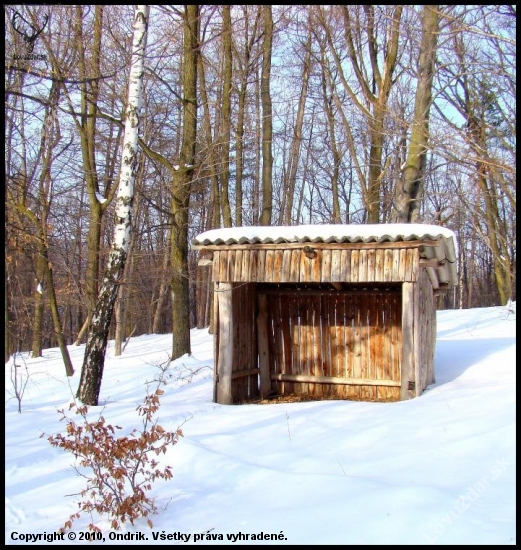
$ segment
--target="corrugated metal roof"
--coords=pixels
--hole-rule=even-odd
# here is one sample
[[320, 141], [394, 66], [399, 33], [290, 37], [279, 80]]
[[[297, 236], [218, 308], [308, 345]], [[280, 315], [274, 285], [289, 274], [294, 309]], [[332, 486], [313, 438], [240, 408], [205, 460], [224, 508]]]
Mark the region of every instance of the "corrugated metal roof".
[[456, 264], [457, 254], [457, 244], [455, 234], [449, 229], [441, 226], [422, 224], [384, 224], [346, 225], [326, 224], [322, 225], [279, 226], [270, 227], [258, 226], [215, 229], [202, 233], [193, 239], [192, 245], [197, 248], [242, 245], [269, 245], [289, 243], [337, 243], [372, 243], [430, 241], [437, 242], [432, 246], [423, 246], [420, 252], [420, 257], [427, 260], [436, 259], [439, 263], [437, 267], [426, 267], [434, 288], [447, 282], [455, 286], [458, 284]]
[[425, 240], [436, 240], [442, 237], [455, 239], [452, 231], [440, 226], [421, 224], [386, 224], [346, 225], [326, 224], [324, 225], [277, 226], [272, 227], [258, 226], [216, 229], [202, 233], [193, 239], [192, 244], [197, 246], [206, 245], [263, 244], [302, 243], [355, 243], [412, 241]]

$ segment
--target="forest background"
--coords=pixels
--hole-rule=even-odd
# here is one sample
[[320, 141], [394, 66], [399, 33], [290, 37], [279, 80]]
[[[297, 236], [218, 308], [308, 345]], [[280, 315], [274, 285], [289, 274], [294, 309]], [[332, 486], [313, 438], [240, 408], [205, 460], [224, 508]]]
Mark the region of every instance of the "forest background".
[[[197, 267], [198, 253], [190, 249], [190, 239], [203, 231], [219, 227], [337, 223], [356, 224], [404, 221], [443, 225], [453, 230], [457, 237], [459, 286], [438, 301], [439, 308], [466, 308], [499, 305], [515, 299], [516, 277], [516, 7], [512, 5], [462, 6], [150, 6], [130, 244], [110, 330], [118, 355], [131, 335], [173, 333], [172, 358], [190, 352], [189, 328], [210, 326], [212, 293], [208, 269]], [[84, 342], [96, 303], [113, 235], [115, 199], [118, 187], [132, 44], [133, 6], [5, 5], [5, 357], [24, 349], [39, 357], [44, 348]]]

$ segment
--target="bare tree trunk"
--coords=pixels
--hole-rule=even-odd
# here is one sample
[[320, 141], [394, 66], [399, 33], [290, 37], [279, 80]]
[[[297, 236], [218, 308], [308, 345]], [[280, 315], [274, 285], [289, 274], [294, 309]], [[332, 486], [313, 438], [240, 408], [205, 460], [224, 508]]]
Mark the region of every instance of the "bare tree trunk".
[[[198, 56], [198, 67], [200, 87], [201, 101], [203, 109], [203, 128], [206, 136], [207, 146], [209, 149], [208, 158], [211, 186], [211, 215], [209, 216], [210, 222], [210, 227], [204, 229], [217, 228], [221, 227], [221, 195], [218, 174], [217, 145], [212, 137], [212, 131], [210, 105], [206, 88], [204, 64], [202, 56]], [[215, 127], [218, 128], [218, 121], [215, 119]]]
[[34, 313], [32, 330], [33, 334], [31, 349], [31, 357], [35, 358], [42, 356], [43, 323], [44, 308], [43, 295], [43, 286], [45, 275], [45, 259], [42, 253], [42, 249], [43, 243], [38, 243], [38, 255], [36, 261], [36, 287], [34, 290]]
[[134, 35], [125, 124], [125, 132], [120, 175], [116, 203], [114, 235], [107, 266], [89, 332], [77, 396], [86, 405], [97, 405], [101, 386], [108, 335], [113, 312], [114, 303], [117, 296], [120, 281], [124, 268], [130, 242], [131, 228], [131, 215], [137, 164], [136, 160], [142, 91], [149, 8], [144, 5], [136, 6], [134, 21]]
[[169, 275], [171, 246], [168, 243], [165, 248], [161, 273], [161, 280], [153, 318], [152, 333], [157, 334], [161, 332], [160, 326], [162, 312], [166, 296], [167, 296]]
[[[257, 39], [257, 35], [261, 11], [261, 6], [256, 6], [257, 11], [250, 37], [248, 35], [250, 19], [248, 13], [248, 5], [245, 8], [245, 34], [244, 39], [245, 47], [241, 73], [238, 104], [236, 142], [236, 175], [235, 192], [236, 208], [235, 223], [238, 227], [243, 225], [243, 184], [244, 162], [244, 129], [246, 110], [246, 99], [248, 80], [251, 73], [251, 57], [253, 45]], [[213, 316], [210, 316], [210, 323], [212, 322]], [[213, 291], [211, 293], [213, 301]]]
[[171, 261], [172, 277], [170, 286], [172, 299], [172, 327], [173, 335], [172, 360], [191, 352], [190, 341], [190, 326], [189, 313], [190, 309], [189, 290], [188, 247], [188, 213], [194, 169], [197, 131], [197, 63], [199, 43], [199, 5], [185, 5], [184, 43], [184, 63], [183, 86], [184, 97], [183, 106], [183, 135], [179, 167], [173, 176], [172, 204]]
[[232, 71], [233, 67], [231, 34], [232, 30], [231, 24], [230, 5], [223, 5], [223, 33], [224, 73], [222, 111], [221, 159], [221, 177], [223, 220], [224, 227], [232, 227], [232, 219], [229, 195], [230, 163], [231, 116]]
[[334, 224], [341, 223], [341, 219], [339, 197], [338, 184], [341, 160], [336, 138], [335, 117], [333, 101], [328, 96], [328, 89], [333, 89], [333, 84], [331, 81], [331, 74], [327, 65], [327, 61], [322, 50], [321, 66], [322, 68], [322, 86], [323, 102], [329, 130], [331, 151], [333, 158], [333, 173], [331, 179], [331, 184], [333, 204], [332, 221]]
[[431, 94], [440, 18], [438, 7], [426, 5], [424, 9], [422, 25], [422, 39], [420, 47], [418, 70], [418, 81], [417, 85], [412, 129], [406, 161], [402, 171], [402, 175], [396, 186], [394, 215], [392, 221], [402, 223], [416, 222], [419, 217], [420, 206], [423, 190], [424, 170], [428, 148], [429, 130], [429, 113], [432, 100]]
[[[98, 201], [99, 189], [99, 182], [96, 164], [96, 114], [99, 91], [99, 84], [96, 77], [101, 74], [100, 68], [102, 25], [104, 6], [100, 5], [95, 7], [94, 47], [87, 61], [87, 55], [83, 32], [84, 7], [77, 5], [76, 10], [75, 30], [76, 38], [76, 49], [78, 53], [78, 65], [80, 77], [82, 81], [80, 86], [81, 100], [81, 120], [76, 119], [76, 126], [79, 131], [85, 180], [90, 203], [85, 280], [85, 287], [87, 307], [87, 317], [76, 339], [75, 345], [79, 345], [89, 326], [96, 301], [98, 290], [99, 262], [99, 254], [101, 238], [101, 221], [105, 207]], [[92, 67], [88, 66], [91, 61]]]
[[50, 307], [53, 323], [55, 336], [64, 362], [67, 376], [71, 376], [74, 374], [74, 370], [68, 351], [63, 335], [56, 296], [52, 267], [52, 265], [47, 256], [47, 245], [45, 251], [46, 271], [47, 287], [50, 303]]
[[271, 75], [271, 64], [273, 32], [272, 5], [263, 5], [264, 21], [264, 31], [263, 54], [261, 81], [262, 121], [262, 210], [260, 218], [260, 225], [270, 225], [272, 220], [273, 192], [272, 172], [273, 164], [272, 142], [273, 136], [272, 104], [270, 91]]
[[311, 69], [311, 32], [309, 32], [305, 46], [305, 57], [303, 62], [302, 75], [302, 84], [298, 107], [294, 133], [290, 149], [290, 155], [288, 160], [289, 166], [284, 184], [284, 194], [285, 202], [281, 214], [283, 214], [283, 224], [287, 225], [291, 225], [292, 213], [294, 202], [294, 198], [297, 175], [297, 170], [300, 157], [300, 152], [302, 141], [302, 132], [309, 80]]

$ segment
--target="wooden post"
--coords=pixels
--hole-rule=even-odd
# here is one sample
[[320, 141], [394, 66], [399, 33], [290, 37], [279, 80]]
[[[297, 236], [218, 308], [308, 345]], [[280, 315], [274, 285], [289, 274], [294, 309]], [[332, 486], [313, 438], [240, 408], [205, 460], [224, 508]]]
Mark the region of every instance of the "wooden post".
[[421, 330], [424, 320], [425, 311], [421, 313], [423, 319], [420, 319], [420, 282], [417, 282], [412, 284], [413, 288], [412, 294], [413, 296], [413, 353], [414, 375], [415, 387], [412, 397], [418, 397], [424, 389], [423, 384], [424, 378], [421, 371], [426, 368], [423, 359], [425, 356], [424, 354], [422, 358], [422, 351], [421, 347], [426, 346], [426, 342], [421, 341]]
[[218, 287], [219, 283], [215, 282], [213, 283], [213, 333], [214, 331], [213, 340], [214, 370], [213, 402], [218, 402], [218, 391], [217, 393], [218, 385], [219, 359], [219, 306], [218, 295], [216, 291]]
[[402, 296], [403, 305], [402, 310], [402, 355], [400, 400], [407, 400], [412, 398], [416, 395], [415, 386], [415, 368], [414, 361], [415, 357], [414, 348], [414, 289], [415, 283], [404, 282]]
[[232, 302], [232, 283], [217, 283], [217, 293], [219, 312], [219, 338], [218, 361], [217, 403], [222, 404], [232, 404], [232, 371], [234, 352]]
[[271, 389], [270, 369], [269, 360], [268, 327], [267, 300], [267, 296], [260, 293], [258, 297], [259, 311], [257, 319], [258, 342], [259, 358], [260, 380], [260, 390], [261, 398], [265, 398], [269, 393]]

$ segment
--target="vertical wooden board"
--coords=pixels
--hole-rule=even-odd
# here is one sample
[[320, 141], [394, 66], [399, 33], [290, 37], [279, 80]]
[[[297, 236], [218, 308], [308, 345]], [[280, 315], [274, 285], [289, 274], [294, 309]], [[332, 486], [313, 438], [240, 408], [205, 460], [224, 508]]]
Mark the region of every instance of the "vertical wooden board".
[[291, 263], [292, 253], [291, 249], [285, 249], [283, 252], [282, 263], [282, 267], [281, 282], [289, 282], [292, 280], [291, 273]]
[[[305, 350], [301, 357], [303, 361], [303, 373], [307, 375], [311, 375], [313, 347], [312, 324], [312, 309], [310, 297], [306, 297], [304, 300], [304, 324], [303, 328], [305, 331], [304, 335], [305, 341]], [[309, 383], [302, 383], [302, 392], [307, 395], [309, 392]]]
[[[334, 328], [334, 317], [331, 316], [331, 309], [334, 308], [335, 295], [325, 295], [320, 297], [321, 301], [321, 344], [322, 366], [322, 376], [333, 376], [332, 355], [332, 351], [334, 344], [332, 329], [335, 331], [334, 335], [336, 336], [336, 328]], [[330, 391], [325, 391], [324, 396], [332, 395]]]
[[336, 376], [337, 369], [336, 365], [337, 341], [337, 329], [335, 315], [335, 307], [338, 296], [334, 295], [328, 298], [324, 297], [322, 307], [326, 321], [323, 327], [324, 341], [323, 351], [324, 357], [325, 370], [327, 376]]
[[265, 282], [273, 282], [274, 260], [275, 251], [273, 250], [267, 250], [266, 252], [265, 269]]
[[422, 358], [421, 353], [421, 349], [420, 329], [422, 325], [420, 322], [420, 307], [419, 286], [418, 282], [413, 284], [414, 303], [413, 307], [414, 311], [413, 343], [414, 363], [415, 378], [414, 378], [416, 387], [415, 396], [419, 396], [423, 388], [421, 388], [421, 369], [422, 367], [421, 362]]
[[321, 282], [321, 272], [323, 257], [323, 250], [316, 250], [315, 252], [316, 256], [312, 259], [308, 259], [310, 266], [310, 270], [311, 274], [310, 276], [310, 280], [317, 283]]
[[407, 282], [413, 282], [414, 257], [415, 249], [410, 248], [406, 250], [406, 259], [404, 279]]
[[354, 378], [354, 372], [353, 368], [354, 362], [354, 306], [352, 298], [352, 295], [346, 294], [343, 304], [344, 308], [344, 321], [343, 328], [345, 347], [345, 351], [343, 355], [343, 365], [344, 377], [349, 378]]
[[359, 280], [359, 250], [352, 250], [351, 253], [351, 282], [358, 282]]
[[393, 282], [401, 282], [399, 270], [400, 264], [400, 250], [398, 249], [393, 249], [392, 252], [392, 270], [391, 279], [389, 279]]
[[260, 282], [265, 282], [265, 272], [266, 250], [260, 249], [257, 252], [257, 281]]
[[274, 252], [273, 265], [273, 269], [272, 282], [279, 283], [283, 281], [282, 274], [282, 270], [283, 256], [284, 250], [275, 250]]
[[291, 357], [292, 353], [291, 330], [291, 322], [292, 314], [291, 309], [292, 305], [291, 300], [291, 295], [286, 294], [281, 296], [281, 313], [283, 321], [282, 325], [283, 329], [283, 364], [282, 373], [289, 374], [291, 373]]
[[[296, 294], [295, 296], [297, 304], [298, 314], [297, 334], [298, 334], [297, 338], [296, 357], [295, 357], [297, 369], [297, 374], [306, 374], [305, 369], [305, 363], [304, 359], [306, 352], [306, 332], [305, 325], [306, 321], [305, 316], [305, 310], [302, 297]], [[302, 392], [302, 385], [300, 382], [294, 384], [294, 390], [299, 394]]]
[[[302, 367], [300, 361], [300, 352], [302, 344], [301, 317], [300, 301], [298, 295], [295, 293], [292, 297], [293, 306], [292, 311], [293, 312], [292, 317], [293, 324], [292, 335], [292, 369], [291, 374], [302, 374]], [[292, 390], [297, 394], [300, 390], [300, 384], [293, 383]]]
[[324, 249], [322, 252], [322, 269], [321, 282], [331, 282], [331, 250]]
[[436, 312], [436, 301], [433, 294], [431, 300], [432, 305], [432, 309], [431, 340], [431, 369], [430, 384], [434, 384], [436, 381], [436, 373], [434, 361], [436, 348], [437, 321]]
[[394, 301], [393, 318], [392, 322], [393, 326], [392, 340], [393, 356], [393, 372], [392, 379], [396, 381], [401, 381], [401, 369], [402, 333], [402, 329], [401, 325], [402, 321], [402, 291], [396, 295]]
[[252, 282], [256, 282], [257, 280], [257, 271], [258, 251], [256, 250], [250, 250], [249, 253], [249, 259], [248, 280]]
[[260, 376], [260, 393], [262, 397], [266, 397], [269, 392], [271, 387], [270, 370], [269, 343], [268, 320], [267, 299], [266, 295], [258, 294], [258, 301], [257, 329], [258, 339], [259, 364]]
[[300, 269], [301, 251], [297, 249], [291, 251], [290, 280], [290, 282], [300, 282]]
[[[357, 376], [357, 372], [358, 359], [357, 355], [359, 348], [358, 344], [357, 325], [358, 324], [357, 301], [356, 296], [351, 295], [347, 304], [348, 312], [346, 337], [349, 343], [349, 352], [346, 357], [349, 377], [354, 378]], [[358, 399], [360, 394], [360, 387], [356, 385], [350, 385], [346, 387], [346, 397], [353, 399]]]
[[353, 347], [353, 378], [362, 378], [361, 349], [361, 338], [360, 327], [361, 323], [360, 300], [360, 295], [352, 295], [353, 312], [352, 310], [354, 324], [353, 329], [354, 331], [352, 335]]
[[379, 339], [378, 299], [378, 296], [376, 293], [374, 296], [370, 296], [369, 307], [369, 363], [370, 367], [367, 376], [375, 379], [379, 378], [380, 362], [380, 351], [381, 351]]
[[[283, 327], [282, 329], [283, 322], [282, 318], [283, 318], [281, 298], [281, 294], [273, 297], [273, 302], [271, 306], [274, 308], [274, 320], [273, 324], [274, 336], [274, 354], [276, 362], [276, 373], [281, 374], [285, 373], [284, 360], [284, 352]], [[285, 383], [281, 382], [281, 393], [284, 394], [285, 388]]]
[[[361, 338], [361, 370], [362, 378], [375, 379], [375, 367], [374, 363], [370, 361], [369, 357], [370, 335], [370, 315], [371, 303], [374, 298], [370, 295], [361, 296], [360, 304], [361, 308], [360, 317], [361, 324], [360, 328]], [[370, 401], [376, 399], [376, 391], [375, 386], [361, 386], [361, 396], [364, 392], [364, 398]]]
[[416, 281], [418, 280], [419, 270], [419, 250], [418, 248], [414, 248], [413, 250], [412, 248], [413, 253], [412, 262], [412, 270], [411, 279], [412, 281]]
[[[237, 287], [241, 294], [241, 311], [239, 332], [241, 355], [239, 369], [242, 370], [247, 370], [251, 368], [248, 356], [248, 341], [251, 339], [252, 335], [250, 331], [245, 331], [244, 327], [249, 325], [248, 290], [248, 286], [245, 284], [238, 284]], [[248, 377], [246, 376], [241, 379], [241, 393], [245, 401], [248, 397]]]
[[218, 283], [218, 290], [219, 312], [219, 349], [218, 353], [219, 377], [217, 396], [217, 402], [221, 404], [232, 404], [232, 391], [231, 380], [234, 352], [233, 334], [234, 334], [231, 283]]
[[234, 267], [233, 272], [233, 278], [232, 282], [240, 282], [242, 279], [242, 260], [243, 252], [242, 248], [235, 251]]
[[[243, 370], [247, 368], [244, 351], [245, 339], [245, 333], [242, 328], [246, 322], [245, 314], [246, 310], [244, 301], [245, 295], [245, 285], [234, 285], [232, 292], [233, 297], [234, 323], [234, 347], [235, 345], [232, 373]], [[246, 388], [246, 378], [243, 377], [232, 380], [232, 385], [235, 385], [234, 403], [243, 400], [247, 397], [245, 390]], [[240, 269], [242, 269], [242, 256], [241, 258]]]
[[359, 376], [366, 379], [369, 375], [369, 368], [370, 366], [367, 360], [368, 353], [367, 352], [368, 335], [367, 318], [368, 309], [367, 308], [369, 295], [361, 295], [359, 298], [359, 340], [360, 348], [359, 346], [360, 360], [360, 372]]
[[367, 282], [375, 282], [375, 257], [376, 253], [375, 249], [368, 249], [367, 252], [367, 262], [366, 260], [367, 266], [367, 271], [366, 278]]
[[336, 249], [331, 251], [331, 282], [342, 282], [343, 280], [341, 277], [341, 250]]
[[251, 262], [250, 257], [251, 251], [247, 249], [243, 250], [242, 251], [241, 263], [240, 270], [240, 276], [237, 281], [244, 282], [250, 282], [250, 266]]
[[381, 379], [385, 378], [385, 348], [384, 333], [385, 329], [384, 325], [385, 319], [385, 299], [384, 295], [380, 293], [375, 293], [376, 307], [376, 322], [375, 339], [377, 343], [378, 355], [377, 363], [378, 365], [378, 372], [375, 372], [374, 377], [376, 379]]
[[233, 282], [235, 279], [234, 271], [235, 263], [235, 255], [236, 251], [234, 250], [229, 250], [228, 252], [227, 273], [227, 279], [225, 279], [229, 282]]
[[384, 249], [378, 248], [375, 252], [375, 273], [374, 282], [383, 282], [384, 278]]
[[400, 249], [399, 252], [399, 269], [398, 273], [399, 281], [405, 281], [406, 269], [407, 249]]
[[215, 251], [213, 256], [212, 271], [212, 282], [216, 282], [220, 281], [220, 251]]
[[299, 276], [300, 278], [300, 282], [310, 282], [311, 278], [311, 259], [307, 258], [304, 252], [300, 250], [300, 272]]
[[409, 389], [409, 382], [415, 383], [414, 346], [414, 283], [406, 282], [402, 285], [403, 290], [402, 295], [402, 351], [401, 355], [402, 359], [401, 368], [401, 381], [400, 400], [406, 400], [415, 396], [415, 391]]
[[347, 294], [342, 294], [337, 297], [335, 312], [337, 328], [337, 352], [336, 356], [337, 376], [347, 378], [348, 376], [348, 356], [351, 352], [347, 338], [346, 328], [347, 320], [346, 302]]
[[[249, 290], [249, 324], [252, 328], [252, 338], [249, 339], [249, 355], [251, 368], [254, 369], [258, 368], [258, 337], [256, 327], [256, 285], [252, 283], [248, 284]], [[256, 373], [249, 377], [250, 397], [256, 397], [260, 395], [259, 380], [259, 375]]]
[[351, 282], [351, 251], [344, 249], [341, 252], [341, 273], [340, 278], [341, 282]]
[[359, 282], [366, 282], [368, 275], [368, 250], [359, 250], [359, 274], [358, 278]]
[[396, 388], [387, 386], [377, 386], [377, 398], [379, 401], [390, 402], [397, 400], [396, 395]]
[[329, 376], [342, 376], [339, 373], [339, 367], [338, 363], [339, 359], [339, 350], [340, 346], [339, 337], [340, 337], [338, 316], [339, 299], [341, 299], [341, 295], [335, 295], [332, 299], [328, 301], [328, 329], [329, 335], [328, 339], [329, 343], [329, 353], [328, 357], [329, 365]]
[[221, 282], [228, 282], [227, 275], [227, 273], [228, 251], [222, 251], [220, 252], [219, 261], [219, 276], [218, 280]]
[[[316, 302], [317, 296], [310, 296], [308, 301], [309, 315], [309, 337], [310, 353], [308, 353], [310, 361], [309, 364], [309, 375], [316, 376], [319, 372], [317, 363], [318, 347], [318, 340], [316, 332], [317, 330], [317, 315], [318, 315]], [[310, 383], [308, 385], [308, 390], [310, 395], [315, 395], [316, 384]]]
[[393, 257], [393, 249], [384, 249], [384, 281], [389, 282], [392, 280]]
[[213, 283], [214, 302], [213, 313], [213, 317], [214, 335], [213, 342], [214, 350], [213, 348], [214, 356], [214, 378], [213, 397], [213, 401], [217, 403], [218, 397], [218, 390], [219, 368], [219, 328], [220, 324], [219, 319], [219, 313], [217, 288], [219, 283]]
[[383, 350], [382, 377], [389, 380], [392, 376], [391, 349], [391, 318], [390, 320], [391, 312], [391, 303], [392, 295], [386, 292], [382, 297], [383, 304], [382, 313], [382, 328]]

